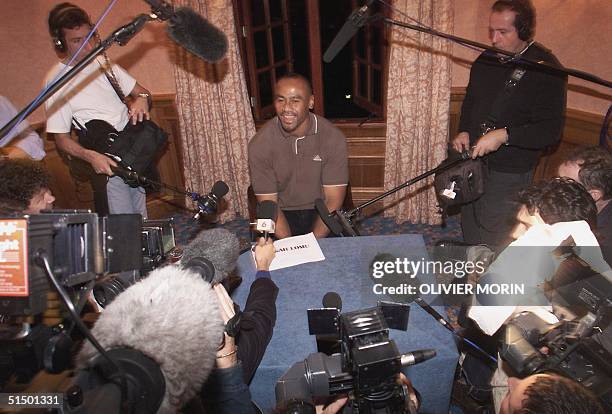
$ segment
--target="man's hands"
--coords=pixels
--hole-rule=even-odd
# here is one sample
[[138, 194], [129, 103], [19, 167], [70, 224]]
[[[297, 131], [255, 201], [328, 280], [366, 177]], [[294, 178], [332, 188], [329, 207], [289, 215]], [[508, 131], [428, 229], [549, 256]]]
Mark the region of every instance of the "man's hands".
[[[476, 144], [471, 150], [471, 157], [474, 159], [498, 150], [501, 145], [507, 143], [508, 137], [507, 130], [504, 128], [503, 128], [490, 131], [481, 137]], [[469, 149], [469, 134], [466, 132], [460, 132], [451, 142], [451, 146], [458, 152], [462, 152]]]
[[451, 142], [452, 147], [458, 152], [460, 153], [464, 151], [469, 149], [469, 134], [466, 132], [460, 132]]
[[144, 120], [150, 120], [149, 106], [148, 102], [148, 98], [145, 96], [141, 96], [137, 95], [137, 96], [133, 98], [129, 104], [129, 115], [132, 125], [136, 125], [138, 122], [142, 122]]
[[477, 142], [473, 149], [471, 154], [473, 159], [477, 158], [498, 150], [501, 145], [507, 142], [508, 136], [506, 129], [502, 128], [503, 129], [496, 129], [489, 132], [482, 136]]
[[94, 151], [90, 151], [87, 156], [87, 160], [91, 165], [94, 170], [97, 174], [104, 174], [113, 177], [114, 173], [110, 167], [117, 167], [117, 163], [112, 159], [107, 156]]
[[255, 247], [255, 256], [256, 266], [258, 271], [268, 271], [271, 263], [275, 256], [275, 249], [272, 241], [270, 238], [266, 241], [263, 237], [259, 238]]
[[341, 410], [348, 400], [348, 397], [344, 396], [339, 398], [332, 403], [324, 407], [324, 405], [316, 405], [316, 414], [335, 414], [341, 411]]
[[[399, 385], [405, 386], [408, 394], [408, 397], [405, 402], [405, 407], [408, 413], [416, 413], [421, 406], [410, 380], [402, 373], [400, 373], [396, 380]], [[348, 400], [348, 396], [341, 396], [332, 403], [326, 406], [322, 405], [316, 405], [316, 414], [335, 414], [341, 411]]]

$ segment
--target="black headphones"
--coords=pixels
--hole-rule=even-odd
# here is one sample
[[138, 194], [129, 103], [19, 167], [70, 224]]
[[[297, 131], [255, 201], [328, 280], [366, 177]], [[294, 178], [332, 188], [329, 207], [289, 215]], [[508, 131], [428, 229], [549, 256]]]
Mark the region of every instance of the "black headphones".
[[531, 17], [520, 15], [522, 14], [517, 14], [515, 18], [515, 25], [519, 39], [524, 41], [528, 41], [532, 39], [533, 35], [533, 25]]
[[67, 48], [62, 30], [64, 27], [63, 20], [70, 14], [74, 14], [75, 20], [87, 24], [91, 27], [92, 25], [89, 17], [85, 11], [79, 7], [70, 3], [61, 3], [53, 8], [49, 14], [48, 23], [53, 45], [57, 52], [62, 53], [66, 52]]

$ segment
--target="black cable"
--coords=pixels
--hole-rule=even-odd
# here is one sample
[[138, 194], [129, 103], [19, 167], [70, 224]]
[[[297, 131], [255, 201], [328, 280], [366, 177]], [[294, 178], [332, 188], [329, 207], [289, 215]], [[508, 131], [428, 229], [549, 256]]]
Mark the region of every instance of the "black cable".
[[62, 287], [54, 275], [50, 265], [48, 256], [43, 250], [37, 250], [35, 259], [38, 264], [43, 267], [48, 277], [59, 294], [67, 308], [73, 321], [82, 333], [115, 370], [118, 375], [120, 380], [120, 384], [122, 407], [124, 407], [123, 403], [127, 398], [127, 383], [126, 374], [109, 356], [77, 314], [76, 314], [74, 306], [65, 290]]

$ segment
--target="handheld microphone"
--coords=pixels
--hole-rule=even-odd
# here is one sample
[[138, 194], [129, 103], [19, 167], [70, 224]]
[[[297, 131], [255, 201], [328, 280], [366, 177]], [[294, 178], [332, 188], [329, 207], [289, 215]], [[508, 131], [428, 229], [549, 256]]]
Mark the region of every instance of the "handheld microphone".
[[330, 63], [335, 58], [340, 51], [357, 32], [368, 20], [368, 16], [366, 16], [369, 7], [373, 2], [375, 0], [368, 0], [366, 4], [360, 8], [353, 11], [325, 52], [323, 56], [323, 62]]
[[237, 237], [227, 230], [219, 228], [201, 231], [184, 249], [182, 258], [179, 263], [185, 269], [189, 268], [199, 274], [206, 281], [214, 285], [223, 281], [235, 269], [239, 254], [239, 242]]
[[277, 219], [278, 212], [277, 205], [274, 201], [269, 200], [265, 200], [257, 204], [256, 215], [257, 216], [256, 229], [258, 232], [263, 233], [266, 241], [267, 241], [269, 234], [274, 234], [275, 230], [275, 222]]
[[[128, 380], [127, 395], [134, 404], [147, 404], [150, 399], [160, 397], [161, 403], [157, 412], [168, 413], [175, 412], [197, 394], [214, 367], [216, 351], [223, 334], [223, 324], [219, 311], [217, 298], [210, 284], [205, 282], [198, 274], [174, 265], [170, 265], [155, 270], [145, 279], [131, 286], [111, 303], [100, 316], [94, 326], [93, 333], [106, 351], [125, 370]], [[84, 401], [94, 401], [86, 395], [98, 394], [108, 400], [108, 388], [118, 388], [113, 378], [113, 373], [105, 369], [104, 363], [93, 346], [87, 341], [77, 357], [77, 384], [83, 388], [94, 387], [90, 394], [84, 389]], [[142, 364], [132, 363], [138, 354], [144, 359]]]
[[219, 29], [191, 9], [186, 7], [182, 7], [175, 10], [172, 5], [162, 0], [145, 0], [151, 7], [154, 14], [161, 20], [168, 20], [169, 23], [166, 30], [169, 37], [181, 46], [206, 62], [214, 63], [219, 61], [225, 56], [228, 46], [227, 36]]
[[205, 196], [201, 196], [197, 194], [193, 194], [196, 196], [194, 200], [197, 202], [198, 213], [194, 214], [194, 220], [198, 220], [202, 213], [207, 214], [216, 214], [218, 206], [218, 202], [229, 192], [229, 188], [225, 182], [221, 181], [214, 182], [214, 184], [209, 194]]

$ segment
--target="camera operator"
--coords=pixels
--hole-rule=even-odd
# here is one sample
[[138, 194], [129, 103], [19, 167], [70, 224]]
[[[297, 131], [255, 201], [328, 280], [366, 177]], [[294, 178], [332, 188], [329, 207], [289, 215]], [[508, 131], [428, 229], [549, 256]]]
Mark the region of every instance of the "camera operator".
[[550, 373], [530, 375], [524, 379], [508, 378], [508, 391], [500, 406], [500, 414], [603, 414], [604, 411], [596, 397], [592, 392], [571, 379]]
[[[571, 235], [577, 246], [593, 246], [581, 251], [582, 258], [590, 264], [594, 270], [604, 273], [611, 271], [602, 257], [595, 237], [592, 232], [595, 228], [597, 211], [593, 199], [582, 185], [570, 179], [557, 177], [531, 186], [519, 193], [518, 201], [521, 205], [517, 215], [517, 224], [512, 235], [516, 240], [499, 255], [479, 281], [480, 284], [501, 282], [502, 283], [515, 282], [518, 276], [531, 287], [535, 288], [554, 274], [559, 264], [551, 252]], [[491, 380], [494, 401], [498, 402], [503, 396], [500, 392], [506, 382], [507, 377], [501, 367], [501, 359], [498, 367], [492, 366], [471, 355], [467, 355], [461, 366], [467, 384], [476, 385], [479, 391], [470, 392], [470, 396], [481, 404], [490, 398], [489, 380]], [[471, 306], [468, 315], [478, 326], [467, 335], [478, 344], [489, 343], [488, 353], [497, 354], [497, 342], [490, 340], [509, 317], [521, 309], [516, 306]], [[547, 306], [528, 307], [534, 312], [553, 323], [557, 321]], [[477, 298], [474, 305], [483, 305], [481, 298]], [[497, 298], [487, 298], [495, 303]]]
[[[275, 302], [278, 289], [270, 277], [269, 266], [275, 256], [275, 249], [271, 239], [267, 240], [260, 238], [255, 247], [255, 256], [257, 272], [256, 278], [252, 285], [243, 314], [245, 319], [240, 324], [247, 324], [236, 339], [224, 332], [222, 344], [216, 354], [216, 366], [202, 389], [201, 396], [207, 413], [250, 413], [254, 411], [251, 401], [251, 396], [248, 386], [262, 358], [268, 343], [271, 338], [276, 316], [276, 309]], [[225, 324], [235, 316], [234, 302], [221, 284], [217, 284], [214, 289], [218, 299], [222, 318]], [[236, 346], [236, 342], [240, 343], [240, 347]]]
[[571, 178], [583, 185], [587, 190], [594, 200], [597, 208], [598, 237], [604, 257], [608, 263], [612, 265], [612, 201], [612, 157], [612, 153], [608, 147], [597, 146], [579, 148], [569, 155], [566, 160], [559, 167], [558, 172], [559, 176]]

